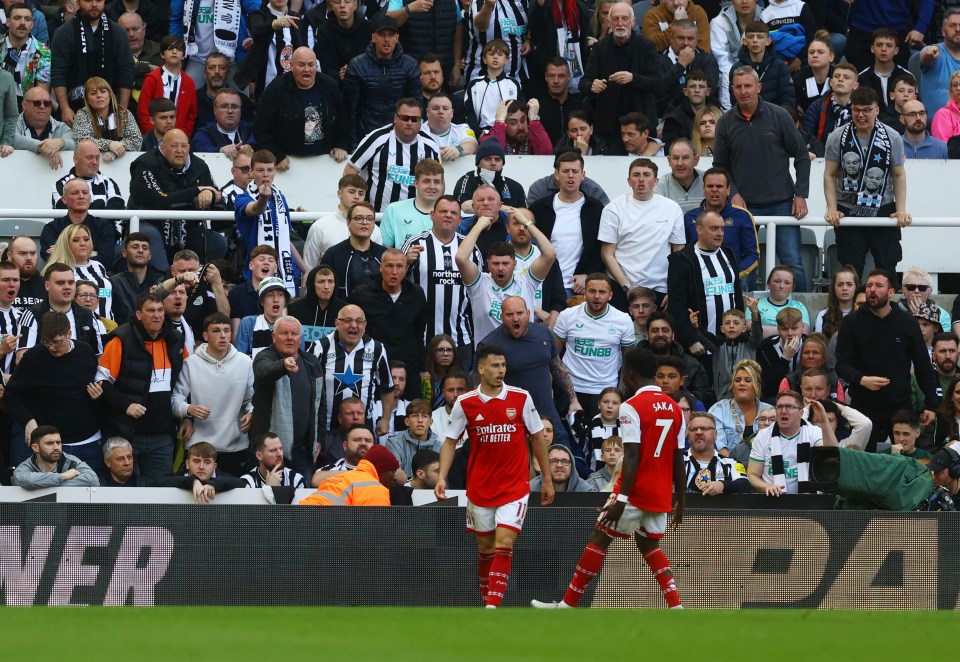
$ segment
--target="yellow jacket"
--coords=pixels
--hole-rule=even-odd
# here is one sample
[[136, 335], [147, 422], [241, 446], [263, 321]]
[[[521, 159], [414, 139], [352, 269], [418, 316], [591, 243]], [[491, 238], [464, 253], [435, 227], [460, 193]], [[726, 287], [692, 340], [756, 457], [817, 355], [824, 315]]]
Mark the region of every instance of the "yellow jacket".
[[313, 505], [328, 506], [332, 505], [361, 506], [390, 506], [389, 490], [380, 483], [377, 471], [373, 464], [366, 460], [361, 460], [356, 469], [339, 473], [329, 477], [322, 482], [315, 493], [300, 501], [300, 505]]

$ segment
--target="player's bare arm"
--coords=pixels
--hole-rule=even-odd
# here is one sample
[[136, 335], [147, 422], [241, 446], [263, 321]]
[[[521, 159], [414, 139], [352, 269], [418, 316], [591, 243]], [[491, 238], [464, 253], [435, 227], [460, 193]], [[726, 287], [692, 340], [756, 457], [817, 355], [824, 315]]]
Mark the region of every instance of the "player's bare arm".
[[677, 449], [674, 453], [673, 479], [674, 491], [674, 513], [670, 523], [671, 529], [677, 529], [682, 522], [683, 513], [685, 505], [685, 490], [684, 488], [686, 476], [683, 457], [683, 450]]
[[447, 498], [445, 490], [446, 486], [446, 478], [453, 460], [456, 448], [456, 440], [451, 438], [446, 438], [440, 449], [440, 458], [439, 477], [435, 486], [435, 495], [438, 500], [446, 500]]
[[[549, 467], [548, 448], [545, 437], [542, 430], [531, 436], [534, 454], [540, 467]], [[545, 506], [550, 504], [554, 501], [555, 492], [552, 481], [549, 478], [542, 481], [541, 492], [541, 505]], [[441, 461], [441, 470], [443, 465]]]

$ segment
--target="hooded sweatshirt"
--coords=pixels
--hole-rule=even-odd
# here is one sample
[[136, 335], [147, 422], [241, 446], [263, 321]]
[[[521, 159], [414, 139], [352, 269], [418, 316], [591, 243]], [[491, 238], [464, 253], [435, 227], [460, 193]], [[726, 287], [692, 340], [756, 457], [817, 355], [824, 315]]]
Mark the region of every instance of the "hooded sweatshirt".
[[[570, 450], [565, 446], [558, 444], [553, 444], [547, 448], [548, 453], [555, 450], [562, 450], [567, 456], [571, 462], [570, 468], [571, 473], [566, 486], [565, 492], [593, 492], [597, 491], [594, 487], [585, 480], [580, 477], [576, 470], [575, 459]], [[542, 489], [543, 474], [533, 479], [530, 484], [530, 488], [532, 492], [538, 492]], [[549, 467], [545, 468], [541, 468], [542, 472], [549, 472]]]
[[233, 452], [245, 450], [248, 446], [247, 435], [240, 432], [240, 416], [252, 410], [253, 382], [252, 359], [238, 351], [231, 345], [225, 358], [220, 362], [209, 354], [205, 342], [185, 361], [176, 385], [172, 393], [173, 414], [179, 418], [186, 418], [189, 404], [206, 406], [210, 411], [210, 416], [205, 420], [194, 418], [194, 432], [186, 447], [200, 441], [208, 441], [220, 452]]
[[432, 450], [439, 453], [443, 442], [439, 440], [433, 430], [429, 430], [428, 440], [422, 441], [412, 438], [408, 430], [390, 434], [386, 439], [385, 447], [397, 457], [401, 468], [409, 476], [413, 476], [412, 463], [413, 456], [420, 450]]

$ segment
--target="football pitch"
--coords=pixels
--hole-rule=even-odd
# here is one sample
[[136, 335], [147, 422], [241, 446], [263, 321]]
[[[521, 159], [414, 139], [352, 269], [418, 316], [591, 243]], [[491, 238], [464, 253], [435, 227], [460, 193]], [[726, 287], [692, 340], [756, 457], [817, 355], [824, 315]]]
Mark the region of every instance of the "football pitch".
[[271, 607], [45, 608], [4, 609], [0, 642], [6, 660], [241, 660], [318, 660], [361, 661], [382, 659], [426, 661], [493, 660], [610, 662], [689, 655], [708, 660], [835, 660], [896, 659], [921, 660], [953, 654], [954, 633], [960, 631], [960, 619], [952, 612], [890, 611], [706, 610], [667, 611], [594, 609], [551, 611], [515, 608], [496, 610], [440, 608], [308, 608]]

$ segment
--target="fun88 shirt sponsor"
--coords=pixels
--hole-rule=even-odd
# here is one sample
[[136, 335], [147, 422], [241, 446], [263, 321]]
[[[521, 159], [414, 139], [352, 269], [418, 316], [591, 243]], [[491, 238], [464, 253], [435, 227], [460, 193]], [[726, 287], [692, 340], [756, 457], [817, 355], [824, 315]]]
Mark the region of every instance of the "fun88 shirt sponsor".
[[633, 346], [635, 338], [635, 328], [630, 316], [608, 305], [603, 313], [596, 315], [591, 314], [586, 303], [565, 310], [558, 315], [553, 334], [566, 345], [566, 352], [562, 360], [569, 370], [576, 392], [598, 394], [605, 388], [617, 384], [622, 360], [621, 348]]

